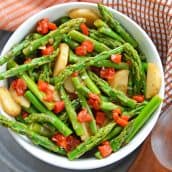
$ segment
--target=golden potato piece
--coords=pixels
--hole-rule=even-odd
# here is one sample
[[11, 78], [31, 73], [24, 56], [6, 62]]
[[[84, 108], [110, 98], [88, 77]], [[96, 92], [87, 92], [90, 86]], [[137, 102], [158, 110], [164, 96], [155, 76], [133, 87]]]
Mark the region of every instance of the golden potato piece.
[[148, 99], [154, 96], [159, 93], [160, 88], [161, 84], [161, 80], [160, 71], [157, 65], [153, 63], [148, 63], [147, 73], [146, 86], [146, 90], [145, 97]]
[[68, 62], [69, 50], [69, 46], [67, 44], [63, 43], [62, 42], [59, 46], [59, 54], [55, 63], [53, 75], [55, 76], [59, 74], [60, 72], [66, 68]]
[[69, 15], [70, 18], [85, 18], [86, 20], [86, 24], [89, 26], [93, 26], [94, 21], [98, 19], [99, 19], [99, 15], [93, 10], [84, 8], [78, 8], [71, 10], [68, 15]]
[[30, 102], [23, 96], [18, 96], [15, 90], [10, 86], [10, 89], [9, 90], [12, 97], [15, 102], [23, 107], [28, 108], [30, 107]]
[[72, 83], [72, 77], [71, 76], [67, 78], [64, 82], [64, 86], [67, 92], [72, 93], [76, 92], [75, 91], [75, 89]]
[[19, 115], [21, 112], [21, 108], [13, 99], [10, 93], [7, 88], [3, 87], [0, 87], [0, 102], [3, 109], [7, 114], [14, 117]]
[[125, 93], [127, 93], [128, 86], [128, 82], [129, 70], [120, 70], [116, 72], [113, 80], [111, 81], [110, 82], [111, 87], [121, 91]]

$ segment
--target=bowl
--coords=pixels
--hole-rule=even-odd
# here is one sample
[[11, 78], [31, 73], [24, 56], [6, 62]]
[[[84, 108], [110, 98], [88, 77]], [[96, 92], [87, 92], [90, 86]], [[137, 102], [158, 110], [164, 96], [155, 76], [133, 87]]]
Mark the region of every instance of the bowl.
[[[16, 141], [26, 150], [34, 156], [43, 161], [52, 165], [65, 168], [72, 169], [79, 169], [79, 170], [100, 168], [110, 164], [115, 163], [129, 155], [132, 152], [142, 143], [151, 131], [155, 124], [160, 114], [162, 104], [156, 111], [151, 118], [134, 138], [130, 143], [125, 146], [115, 153], [112, 154], [108, 157], [104, 159], [100, 160], [95, 159], [94, 157], [84, 158], [72, 161], [69, 160], [65, 157], [49, 152], [34, 145], [25, 137], [16, 134], [11, 131], [10, 132]], [[2, 52], [2, 56], [10, 50], [12, 46], [19, 42], [32, 30], [35, 25], [37, 21], [43, 18], [48, 18], [52, 21], [57, 19], [60, 17], [65, 15], [70, 10], [74, 8], [82, 8], [97, 9], [97, 4], [76, 2], [68, 3], [53, 6], [42, 11], [36, 14], [28, 19], [15, 31], [6, 44]], [[137, 41], [141, 50], [143, 51], [148, 61], [156, 63], [160, 69], [162, 80], [162, 84], [159, 94], [163, 99], [164, 93], [164, 77], [163, 70], [160, 58], [158, 53], [153, 43], [149, 37], [144, 30], [133, 21], [129, 18], [123, 14], [111, 8], [108, 8], [118, 20]], [[0, 68], [0, 72], [5, 71], [5, 65]], [[0, 84], [1, 86], [7, 84], [6, 81], [1, 81]], [[1, 113], [6, 116], [6, 115], [1, 108]]]

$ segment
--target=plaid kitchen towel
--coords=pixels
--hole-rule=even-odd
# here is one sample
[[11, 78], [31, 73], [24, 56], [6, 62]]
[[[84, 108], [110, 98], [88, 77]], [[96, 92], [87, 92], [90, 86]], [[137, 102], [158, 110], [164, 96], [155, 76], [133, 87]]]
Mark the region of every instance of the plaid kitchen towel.
[[[165, 97], [164, 101], [163, 110], [165, 110], [172, 102], [172, 0], [102, 0], [102, 3], [113, 8], [114, 8], [130, 17], [144, 29], [148, 34], [151, 38], [155, 44], [158, 50], [161, 57], [165, 72]], [[12, 31], [16, 29], [22, 22], [32, 15], [43, 9], [56, 4], [60, 3], [76, 1], [76, 0], [34, 0], [0, 0], [0, 29]], [[84, 1], [96, 3], [101, 1], [99, 0], [77, 0], [80, 1]]]

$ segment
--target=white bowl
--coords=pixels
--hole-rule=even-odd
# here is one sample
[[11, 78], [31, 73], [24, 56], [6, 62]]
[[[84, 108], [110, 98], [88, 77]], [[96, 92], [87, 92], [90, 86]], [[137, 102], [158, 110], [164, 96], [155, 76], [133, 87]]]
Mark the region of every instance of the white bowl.
[[[101, 160], [98, 160], [93, 157], [92, 158], [80, 159], [72, 161], [69, 160], [65, 157], [49, 152], [34, 145], [25, 137], [16, 134], [10, 131], [15, 140], [26, 150], [33, 155], [43, 161], [52, 165], [70, 169], [92, 169], [102, 167], [116, 162], [120, 160], [128, 155], [136, 149], [145, 139], [151, 131], [155, 124], [159, 116], [161, 109], [162, 104], [157, 110], [152, 117], [140, 131], [130, 143], [122, 148], [117, 152], [106, 158]], [[69, 3], [57, 5], [46, 9], [38, 13], [31, 17], [27, 20], [15, 31], [6, 44], [2, 52], [2, 56], [10, 50], [12, 46], [21, 41], [32, 29], [35, 25], [37, 21], [43, 18], [48, 18], [52, 21], [57, 19], [60, 17], [65, 15], [70, 9], [77, 8], [86, 8], [97, 9], [96, 4], [75, 2], [73, 3]], [[133, 21], [131, 19], [117, 11], [111, 8], [108, 8], [119, 21], [132, 35], [138, 42], [141, 49], [145, 54], [148, 61], [156, 63], [160, 69], [161, 74], [162, 78], [162, 84], [161, 89], [159, 94], [163, 99], [164, 93], [164, 77], [163, 70], [160, 58], [156, 49], [153, 43], [146, 33]], [[5, 71], [5, 66], [0, 68], [0, 72]], [[7, 83], [1, 80], [0, 85], [4, 85]], [[1, 108], [1, 113], [6, 116], [6, 115]]]

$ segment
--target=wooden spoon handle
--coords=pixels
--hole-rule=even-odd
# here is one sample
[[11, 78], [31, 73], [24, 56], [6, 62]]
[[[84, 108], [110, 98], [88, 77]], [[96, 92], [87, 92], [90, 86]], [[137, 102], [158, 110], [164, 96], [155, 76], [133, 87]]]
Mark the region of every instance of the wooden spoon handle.
[[161, 165], [154, 155], [154, 154], [151, 147], [151, 135], [149, 135], [149, 136], [146, 140], [142, 146], [140, 151], [139, 154], [134, 162], [129, 169], [128, 172], [171, 172]]

